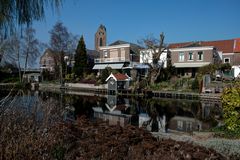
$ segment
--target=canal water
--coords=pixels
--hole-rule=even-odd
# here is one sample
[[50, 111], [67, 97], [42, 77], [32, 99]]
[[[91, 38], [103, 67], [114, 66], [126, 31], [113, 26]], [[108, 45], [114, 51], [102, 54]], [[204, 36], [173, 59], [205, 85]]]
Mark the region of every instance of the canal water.
[[[21, 107], [31, 112], [36, 104], [43, 104], [42, 109], [38, 109], [38, 115], [41, 120], [41, 113], [48, 107], [56, 107], [50, 111], [51, 114], [61, 114], [64, 121], [71, 122], [75, 121], [80, 116], [85, 116], [92, 120], [101, 119], [108, 122], [111, 125], [122, 125], [120, 126], [132, 125], [145, 128], [147, 130], [154, 132], [164, 132], [179, 131], [183, 132], [202, 131], [208, 130], [218, 125], [222, 118], [222, 111], [220, 103], [212, 102], [205, 102], [197, 100], [184, 100], [156, 98], [148, 98], [146, 99], [142, 97], [125, 97], [113, 95], [103, 95], [97, 96], [84, 93], [80, 95], [66, 94], [62, 92], [61, 93], [45, 92], [38, 91], [36, 92], [18, 93], [13, 104], [13, 98], [7, 103]], [[0, 101], [9, 93], [0, 91]]]

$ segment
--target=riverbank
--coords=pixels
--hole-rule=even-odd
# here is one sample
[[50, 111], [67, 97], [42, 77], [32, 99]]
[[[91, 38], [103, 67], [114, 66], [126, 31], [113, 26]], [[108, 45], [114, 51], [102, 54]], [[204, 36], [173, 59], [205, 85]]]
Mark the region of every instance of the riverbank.
[[[92, 122], [82, 117], [79, 117], [76, 124], [70, 128], [69, 127], [67, 133], [72, 133], [71, 140], [72, 144], [74, 141], [74, 148], [72, 148], [71, 152], [68, 152], [66, 156], [70, 159], [76, 158], [83, 159], [134, 159], [138, 160], [145, 159], [165, 159], [169, 160], [182, 159], [194, 159], [198, 160], [205, 159], [214, 159], [223, 160], [228, 158], [224, 156], [211, 149], [207, 149], [203, 147], [187, 142], [183, 142], [167, 139], [160, 140], [156, 138], [151, 134], [144, 129], [128, 125], [123, 128], [119, 125], [110, 125], [106, 122], [100, 120], [98, 121]], [[68, 144], [62, 147], [72, 146]]]
[[171, 139], [176, 141], [180, 141], [190, 143], [197, 145], [204, 146], [202, 147], [210, 148], [215, 150], [219, 153], [223, 154], [223, 155], [228, 157], [231, 159], [240, 159], [240, 139], [233, 139], [217, 138], [213, 135], [215, 134], [211, 132], [194, 132], [189, 135], [185, 133], [173, 131], [170, 133], [152, 132], [153, 136], [159, 139]]
[[[212, 93], [201, 93], [189, 92], [169, 91], [158, 91], [142, 90], [137, 92], [130, 89], [127, 89], [123, 90], [119, 90], [117, 94], [117, 95], [132, 96], [148, 97], [161, 98], [170, 98], [179, 99], [198, 100], [209, 101], [220, 102], [220, 98], [221, 94], [219, 92], [218, 94]], [[106, 95], [108, 94], [108, 89], [107, 84], [99, 85], [90, 84], [82, 83], [65, 83], [65, 85], [56, 84], [52, 83], [40, 83], [39, 86], [39, 90], [50, 91], [54, 91], [62, 89], [66, 92], [71, 92], [71, 91], [75, 93], [80, 92], [85, 92], [94, 94], [99, 95], [101, 94]]]

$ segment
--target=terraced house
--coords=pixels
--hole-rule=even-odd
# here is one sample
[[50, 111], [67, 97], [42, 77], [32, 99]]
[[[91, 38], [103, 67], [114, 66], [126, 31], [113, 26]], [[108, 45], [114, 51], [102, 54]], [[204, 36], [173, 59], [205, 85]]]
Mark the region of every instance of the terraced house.
[[178, 43], [170, 44], [169, 46], [171, 53], [173, 67], [175, 65], [178, 75], [185, 76], [189, 76], [194, 77], [199, 67], [201, 67], [209, 64], [224, 63], [229, 63], [234, 67], [232, 68], [236, 68], [234, 75], [235, 76], [240, 73], [238, 72], [240, 65], [240, 40], [239, 38], [237, 39], [224, 40], [214, 41], [208, 41], [190, 42]]

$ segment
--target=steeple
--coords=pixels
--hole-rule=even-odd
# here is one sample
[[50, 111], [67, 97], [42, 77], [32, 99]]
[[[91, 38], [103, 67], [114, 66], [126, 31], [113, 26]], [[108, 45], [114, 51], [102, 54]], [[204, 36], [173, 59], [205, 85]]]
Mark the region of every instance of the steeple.
[[96, 33], [95, 34], [95, 50], [99, 51], [99, 47], [102, 46], [106, 46], [106, 28], [105, 26], [101, 24], [98, 29]]

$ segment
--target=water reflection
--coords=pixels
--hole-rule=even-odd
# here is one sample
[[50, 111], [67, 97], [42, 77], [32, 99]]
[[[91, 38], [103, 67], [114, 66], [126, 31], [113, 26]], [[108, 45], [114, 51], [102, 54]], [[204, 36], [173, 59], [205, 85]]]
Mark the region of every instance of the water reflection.
[[132, 116], [129, 111], [130, 107], [129, 100], [125, 98], [117, 98], [117, 96], [112, 95], [108, 95], [107, 97], [107, 101], [104, 103], [98, 103], [98, 106], [94, 107], [93, 106], [94, 116], [95, 118], [99, 118], [108, 121], [110, 125], [115, 125], [120, 124], [118, 125], [124, 126], [127, 124], [131, 124], [131, 118]]
[[[38, 103], [40, 98], [47, 106], [53, 105], [58, 107], [58, 112], [62, 114], [63, 112], [63, 120], [72, 122], [77, 119], [78, 116], [84, 115], [93, 120], [99, 118], [105, 120], [111, 125], [120, 125], [124, 127], [129, 124], [147, 129], [147, 130], [155, 132], [162, 132], [181, 131], [186, 132], [207, 130], [217, 125], [221, 120], [222, 115], [221, 104], [213, 102], [190, 101], [170, 99], [145, 99], [140, 97], [136, 98], [130, 98], [113, 95], [107, 95], [106, 97], [102, 97], [91, 95], [71, 95], [62, 93], [42, 92], [31, 93], [27, 96], [21, 94], [19, 101], [16, 101], [19, 105], [21, 100], [24, 106], [31, 110], [31, 105]], [[39, 108], [39, 115], [41, 118], [41, 112]]]
[[166, 99], [131, 99], [109, 95], [106, 99], [106, 103], [98, 103], [98, 105], [93, 107], [94, 114], [92, 115], [96, 118], [100, 118], [109, 122], [109, 124], [118, 124], [124, 126], [127, 124], [131, 124], [136, 126], [143, 127], [150, 131], [157, 132], [167, 132], [172, 130], [185, 131], [183, 132], [196, 131], [200, 131], [207, 130], [214, 126], [216, 126], [221, 117], [221, 105], [216, 103], [207, 102], [191, 101], [182, 101]]

